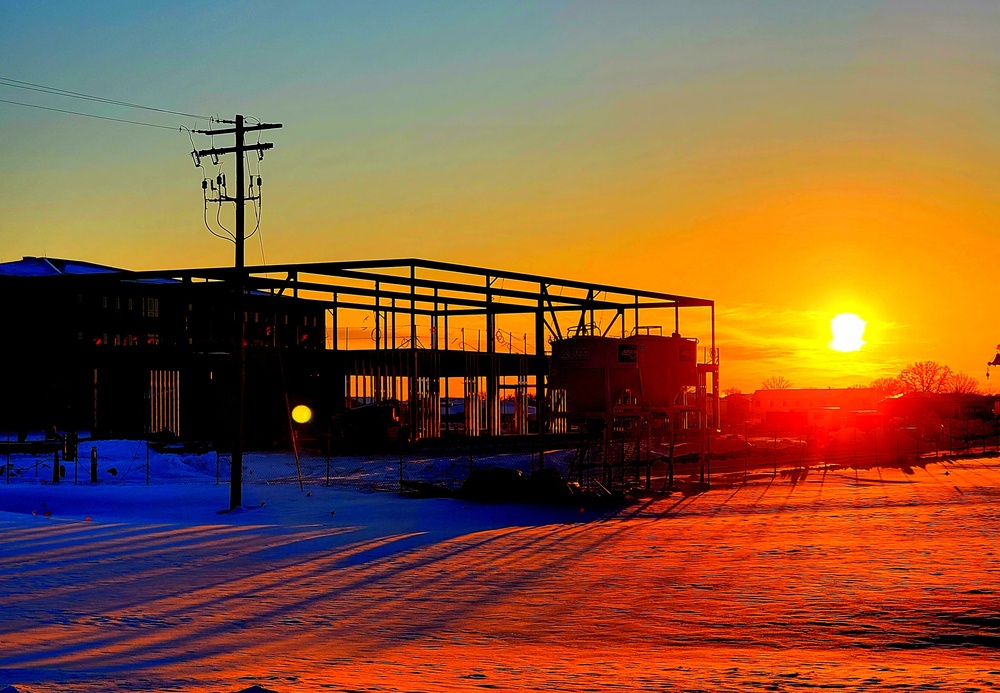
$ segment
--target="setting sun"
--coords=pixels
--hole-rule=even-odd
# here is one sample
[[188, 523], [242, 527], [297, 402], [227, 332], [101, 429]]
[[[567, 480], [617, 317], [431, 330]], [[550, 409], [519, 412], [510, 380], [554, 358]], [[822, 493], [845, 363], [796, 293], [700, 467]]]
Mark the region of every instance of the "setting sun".
[[866, 343], [863, 339], [866, 322], [856, 315], [848, 313], [838, 315], [831, 319], [831, 330], [834, 337], [829, 344], [831, 349], [842, 352], [858, 351]]

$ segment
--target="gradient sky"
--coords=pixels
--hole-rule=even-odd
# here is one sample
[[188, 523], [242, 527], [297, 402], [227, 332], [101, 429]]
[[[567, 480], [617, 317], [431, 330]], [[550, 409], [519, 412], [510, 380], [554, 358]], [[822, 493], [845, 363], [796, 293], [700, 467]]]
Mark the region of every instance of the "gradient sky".
[[[912, 360], [937, 360], [981, 379], [1000, 339], [998, 268], [1000, 217], [1000, 4], [993, 2], [604, 2], [598, 3], [420, 2], [108, 2], [0, 2], [0, 76], [179, 111], [229, 117], [238, 112], [286, 125], [266, 138], [277, 146], [264, 160], [263, 248], [267, 262], [414, 256], [625, 285], [716, 299], [723, 386], [753, 390], [768, 375], [783, 375], [798, 387], [846, 386], [893, 374]], [[91, 120], [0, 103], [0, 260], [47, 254], [138, 269], [231, 264], [232, 246], [210, 236], [202, 224], [201, 173], [191, 165], [187, 133]], [[174, 126], [207, 127], [206, 121], [105, 106], [0, 86], [0, 98]], [[855, 354], [828, 350], [830, 317], [848, 310], [868, 320], [867, 345]], [[248, 262], [260, 261], [260, 246], [248, 243]]]

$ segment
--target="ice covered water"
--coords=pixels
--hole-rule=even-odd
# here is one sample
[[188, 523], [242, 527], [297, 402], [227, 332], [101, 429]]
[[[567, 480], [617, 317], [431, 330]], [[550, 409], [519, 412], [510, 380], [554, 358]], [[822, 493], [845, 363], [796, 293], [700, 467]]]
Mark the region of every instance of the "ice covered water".
[[450, 500], [411, 501], [370, 493], [363, 507], [340, 500], [334, 517], [317, 490], [289, 522], [278, 521], [288, 498], [276, 497], [258, 514], [206, 524], [160, 521], [83, 522], [3, 515], [0, 682], [33, 691], [238, 690], [256, 682], [280, 692], [320, 690], [788, 690], [992, 690], [1000, 688], [1000, 605], [996, 545], [1000, 467], [992, 458], [937, 463], [911, 469], [810, 470], [684, 496], [651, 499], [610, 515], [576, 509], [488, 508]]

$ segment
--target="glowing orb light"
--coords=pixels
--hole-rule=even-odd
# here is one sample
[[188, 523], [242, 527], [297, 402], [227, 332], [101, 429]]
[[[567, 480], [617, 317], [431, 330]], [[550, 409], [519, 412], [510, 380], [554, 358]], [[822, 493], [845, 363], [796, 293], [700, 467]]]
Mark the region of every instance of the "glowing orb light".
[[856, 315], [849, 313], [842, 313], [831, 319], [831, 329], [833, 338], [829, 345], [831, 349], [842, 352], [849, 352], [858, 351], [866, 343], [863, 338], [866, 322]]
[[292, 418], [296, 423], [303, 424], [308, 423], [312, 417], [312, 411], [307, 405], [297, 405], [292, 410], [291, 414]]

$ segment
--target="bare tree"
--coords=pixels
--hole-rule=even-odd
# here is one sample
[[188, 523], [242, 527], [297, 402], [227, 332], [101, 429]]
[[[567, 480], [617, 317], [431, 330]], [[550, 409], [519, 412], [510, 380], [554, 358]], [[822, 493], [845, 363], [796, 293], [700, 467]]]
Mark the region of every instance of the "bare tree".
[[908, 365], [900, 372], [899, 379], [903, 384], [905, 392], [941, 393], [949, 391], [949, 385], [952, 378], [952, 371], [948, 366], [932, 361], [920, 361]]
[[963, 372], [959, 372], [952, 375], [947, 387], [947, 392], [958, 394], [972, 394], [977, 395], [982, 394], [982, 389], [975, 378]]
[[902, 381], [897, 377], [883, 377], [872, 380], [868, 387], [879, 392], [883, 398], [896, 396], [904, 393], [906, 389]]
[[783, 390], [792, 388], [792, 383], [783, 376], [770, 376], [764, 380], [761, 385], [761, 389], [766, 390]]
[[742, 394], [741, 388], [736, 387], [730, 387], [723, 390], [723, 396], [737, 395]]

